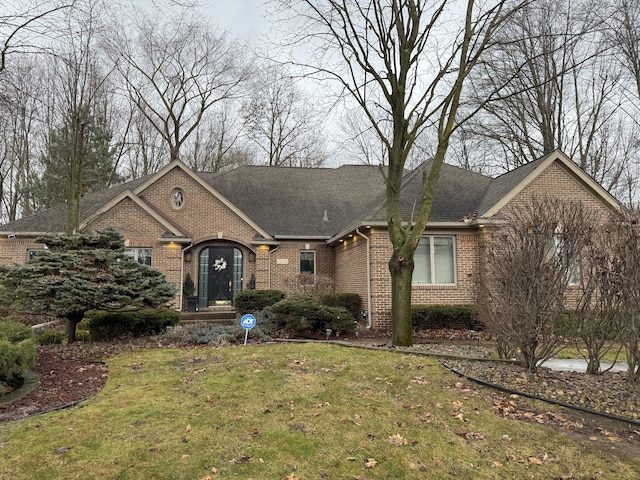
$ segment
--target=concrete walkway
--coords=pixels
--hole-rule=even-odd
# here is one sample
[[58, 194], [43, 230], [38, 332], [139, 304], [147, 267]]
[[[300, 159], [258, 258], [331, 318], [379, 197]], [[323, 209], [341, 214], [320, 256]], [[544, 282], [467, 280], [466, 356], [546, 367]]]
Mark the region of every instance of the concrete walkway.
[[[585, 373], [587, 364], [586, 360], [580, 359], [550, 359], [543, 363], [541, 366], [548, 368], [555, 371], [565, 371]], [[626, 363], [616, 363], [610, 371], [613, 372], [622, 372], [627, 371], [627, 367]], [[612, 364], [602, 363], [601, 368], [602, 372], [612, 365]]]

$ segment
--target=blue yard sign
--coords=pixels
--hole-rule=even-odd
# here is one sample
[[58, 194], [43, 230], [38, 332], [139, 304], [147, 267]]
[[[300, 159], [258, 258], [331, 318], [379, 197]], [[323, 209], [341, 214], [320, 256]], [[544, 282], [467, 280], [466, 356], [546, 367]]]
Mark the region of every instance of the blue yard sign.
[[245, 330], [245, 339], [244, 344], [246, 347], [248, 335], [249, 330], [253, 328], [256, 324], [256, 319], [253, 315], [249, 314], [245, 314], [241, 319], [241, 325]]

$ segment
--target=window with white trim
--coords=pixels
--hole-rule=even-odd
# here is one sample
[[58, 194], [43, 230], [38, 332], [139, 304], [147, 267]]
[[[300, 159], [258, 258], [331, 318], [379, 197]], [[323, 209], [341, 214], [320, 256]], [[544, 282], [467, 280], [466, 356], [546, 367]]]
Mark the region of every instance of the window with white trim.
[[125, 255], [127, 255], [140, 264], [151, 266], [152, 264], [152, 248], [125, 248]]
[[[567, 281], [569, 286], [576, 286], [580, 284], [581, 275], [580, 272], [580, 262], [579, 258], [572, 258], [567, 272]], [[551, 246], [547, 255], [549, 260], [553, 258], [560, 258], [563, 252], [564, 244], [563, 236], [560, 234], [555, 234], [553, 238], [553, 243]]]
[[300, 251], [300, 274], [306, 274], [315, 275], [315, 265], [316, 251], [305, 251]]
[[414, 254], [414, 269], [412, 281], [413, 284], [455, 284], [456, 280], [455, 237], [442, 235], [429, 235], [421, 238]]

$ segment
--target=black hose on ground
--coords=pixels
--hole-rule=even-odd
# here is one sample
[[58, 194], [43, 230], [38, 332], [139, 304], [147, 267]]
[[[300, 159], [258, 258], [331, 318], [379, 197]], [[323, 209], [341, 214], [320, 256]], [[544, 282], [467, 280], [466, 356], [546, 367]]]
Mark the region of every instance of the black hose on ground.
[[505, 393], [524, 397], [544, 402], [553, 405], [558, 406], [585, 413], [638, 426], [640, 426], [640, 421], [633, 420], [628, 418], [602, 412], [584, 407], [578, 406], [540, 396], [516, 390], [469, 376], [449, 366], [444, 361], [440, 360], [442, 366], [453, 373], [465, 379], [480, 385], [498, 390]]

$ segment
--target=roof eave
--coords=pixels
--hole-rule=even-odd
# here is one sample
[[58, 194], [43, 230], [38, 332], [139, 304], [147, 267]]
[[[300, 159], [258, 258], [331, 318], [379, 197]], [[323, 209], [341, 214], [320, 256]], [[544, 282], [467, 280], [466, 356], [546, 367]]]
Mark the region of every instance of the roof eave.
[[65, 235], [65, 232], [59, 231], [61, 232], [34, 232], [12, 231], [5, 231], [0, 233], [0, 238], [5, 237], [9, 239], [20, 238], [18, 237], [27, 238], [33, 238], [46, 235]]
[[273, 235], [274, 239], [279, 240], [291, 241], [298, 240], [326, 241], [330, 239], [332, 236], [322, 235], [323, 236], [317, 235], [315, 236], [311, 235]]
[[[336, 243], [343, 239], [357, 230], [361, 228], [387, 228], [387, 221], [370, 221], [368, 222], [360, 222], [360, 223], [342, 231], [336, 235], [327, 240], [327, 244], [331, 245]], [[474, 219], [470, 221], [458, 222], [428, 222], [425, 230], [454, 230], [475, 228], [476, 224]]]

